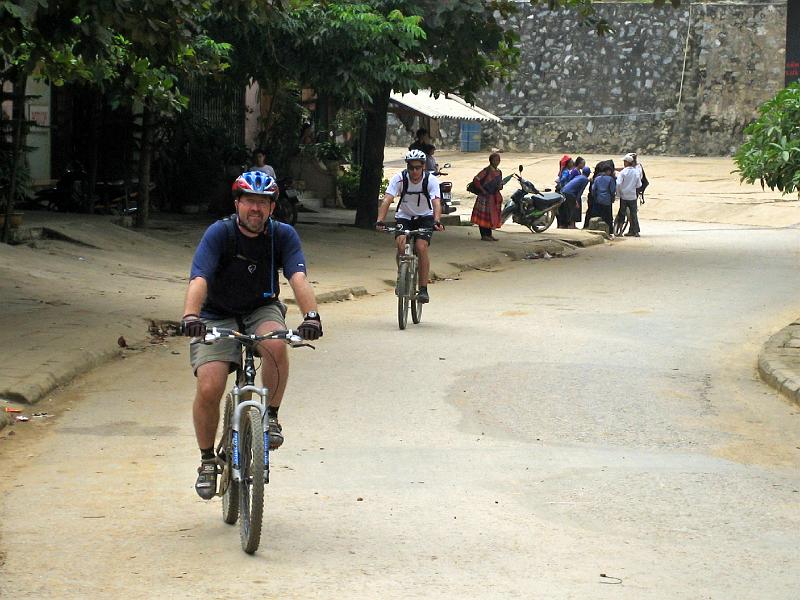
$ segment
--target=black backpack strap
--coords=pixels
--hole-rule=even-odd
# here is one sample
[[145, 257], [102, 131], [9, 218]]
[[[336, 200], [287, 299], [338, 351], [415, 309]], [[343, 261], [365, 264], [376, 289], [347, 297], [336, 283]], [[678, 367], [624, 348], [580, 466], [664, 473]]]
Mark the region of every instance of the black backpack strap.
[[233, 259], [237, 255], [236, 219], [237, 217], [235, 213], [221, 220], [225, 224], [226, 234], [226, 247], [223, 256], [221, 257], [223, 261], [227, 262]]
[[398, 203], [398, 207], [403, 202], [408, 191], [409, 183], [408, 177], [408, 173], [406, 169], [401, 172], [402, 180], [402, 188], [401, 190], [400, 199]]
[[428, 188], [430, 173], [429, 171], [425, 171], [425, 174], [422, 183], [422, 191], [426, 198], [428, 203], [429, 208], [432, 209], [432, 204], [430, 194]]

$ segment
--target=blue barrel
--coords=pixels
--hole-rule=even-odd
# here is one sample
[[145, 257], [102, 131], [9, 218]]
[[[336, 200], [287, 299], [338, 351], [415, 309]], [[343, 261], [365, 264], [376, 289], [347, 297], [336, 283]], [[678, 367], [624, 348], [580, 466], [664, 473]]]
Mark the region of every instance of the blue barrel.
[[461, 152], [479, 152], [481, 149], [481, 124], [478, 122], [461, 122]]

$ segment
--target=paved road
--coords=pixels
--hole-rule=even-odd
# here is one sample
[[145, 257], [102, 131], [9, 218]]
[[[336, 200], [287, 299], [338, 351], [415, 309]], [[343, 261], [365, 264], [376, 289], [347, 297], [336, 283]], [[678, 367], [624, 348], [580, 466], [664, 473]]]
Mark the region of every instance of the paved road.
[[0, 483], [0, 588], [10, 597], [106, 597], [124, 593], [149, 598], [241, 597], [290, 598], [680, 598], [795, 599], [800, 585], [796, 559], [800, 536], [800, 411], [757, 380], [754, 367], [758, 348], [767, 336], [797, 315], [799, 231], [647, 223], [644, 237], [586, 251], [569, 259], [526, 261], [495, 273], [474, 273], [435, 285], [421, 325], [397, 332], [392, 297], [386, 294], [325, 309], [326, 336], [316, 352], [296, 350], [290, 395], [282, 412], [287, 444], [275, 455], [262, 551], [250, 558], [239, 550], [237, 531], [221, 522], [219, 502], [200, 502], [192, 490], [196, 453], [188, 414], [192, 385], [183, 344], [176, 340], [91, 373], [48, 404], [59, 417], [31, 422], [31, 431], [0, 439], [5, 476]]

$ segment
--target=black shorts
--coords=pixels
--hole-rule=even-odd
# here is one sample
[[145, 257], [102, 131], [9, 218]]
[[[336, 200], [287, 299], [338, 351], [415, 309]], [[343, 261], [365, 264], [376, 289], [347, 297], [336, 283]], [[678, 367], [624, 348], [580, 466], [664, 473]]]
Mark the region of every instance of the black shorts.
[[[410, 219], [400, 218], [396, 219], [397, 225], [402, 226], [405, 230], [428, 229], [433, 229], [435, 224], [434, 217], [432, 215], [426, 216], [414, 217]], [[432, 237], [432, 232], [424, 234], [418, 236], [419, 239], [425, 239], [430, 245]], [[396, 238], [404, 234], [398, 233], [395, 236]]]

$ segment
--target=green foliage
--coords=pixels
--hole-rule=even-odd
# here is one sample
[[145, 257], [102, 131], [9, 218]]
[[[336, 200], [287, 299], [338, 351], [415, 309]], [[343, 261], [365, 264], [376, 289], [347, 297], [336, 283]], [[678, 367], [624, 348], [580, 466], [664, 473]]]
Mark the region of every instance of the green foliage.
[[322, 142], [305, 146], [302, 152], [306, 155], [310, 155], [320, 160], [334, 160], [347, 163], [350, 159], [350, 150], [345, 146], [332, 141], [327, 142]]
[[[344, 204], [348, 208], [356, 208], [358, 204], [358, 195], [361, 173], [361, 168], [357, 165], [350, 165], [336, 179], [337, 188]], [[378, 198], [383, 197], [390, 181], [384, 177], [380, 186]]]
[[337, 188], [344, 204], [348, 208], [356, 208], [358, 204], [358, 194], [360, 178], [361, 174], [360, 169], [357, 165], [353, 165], [349, 169], [345, 170], [337, 177], [336, 182]]
[[308, 3], [286, 13], [276, 24], [281, 44], [275, 48], [277, 61], [288, 75], [345, 105], [355, 106], [361, 103], [371, 103], [373, 95], [386, 86], [405, 91], [418, 88], [418, 78], [429, 70], [429, 65], [422, 60], [418, 50], [421, 41], [425, 36], [420, 16], [407, 16], [398, 10], [389, 10], [385, 15], [368, 4], [345, 2]]
[[746, 141], [738, 150], [734, 157], [741, 180], [750, 183], [760, 181], [762, 188], [767, 187], [778, 190], [785, 194], [796, 192], [800, 193], [800, 83], [793, 83], [759, 108], [759, 117], [745, 129]]
[[266, 150], [268, 163], [274, 167], [279, 177], [288, 172], [291, 158], [296, 155], [299, 149], [299, 134], [305, 111], [299, 103], [299, 89], [292, 82], [287, 82], [275, 88], [269, 115], [260, 121], [261, 131], [258, 138], [258, 146]]
[[235, 164], [243, 170], [250, 158], [248, 149], [234, 142], [230, 132], [225, 127], [212, 125], [201, 117], [185, 112], [168, 122], [162, 131], [164, 136], [158, 145], [169, 150], [160, 154], [157, 162], [156, 183], [163, 196], [169, 199], [173, 210], [187, 203], [197, 203], [202, 200], [218, 200], [213, 194], [229, 195], [227, 167]]

